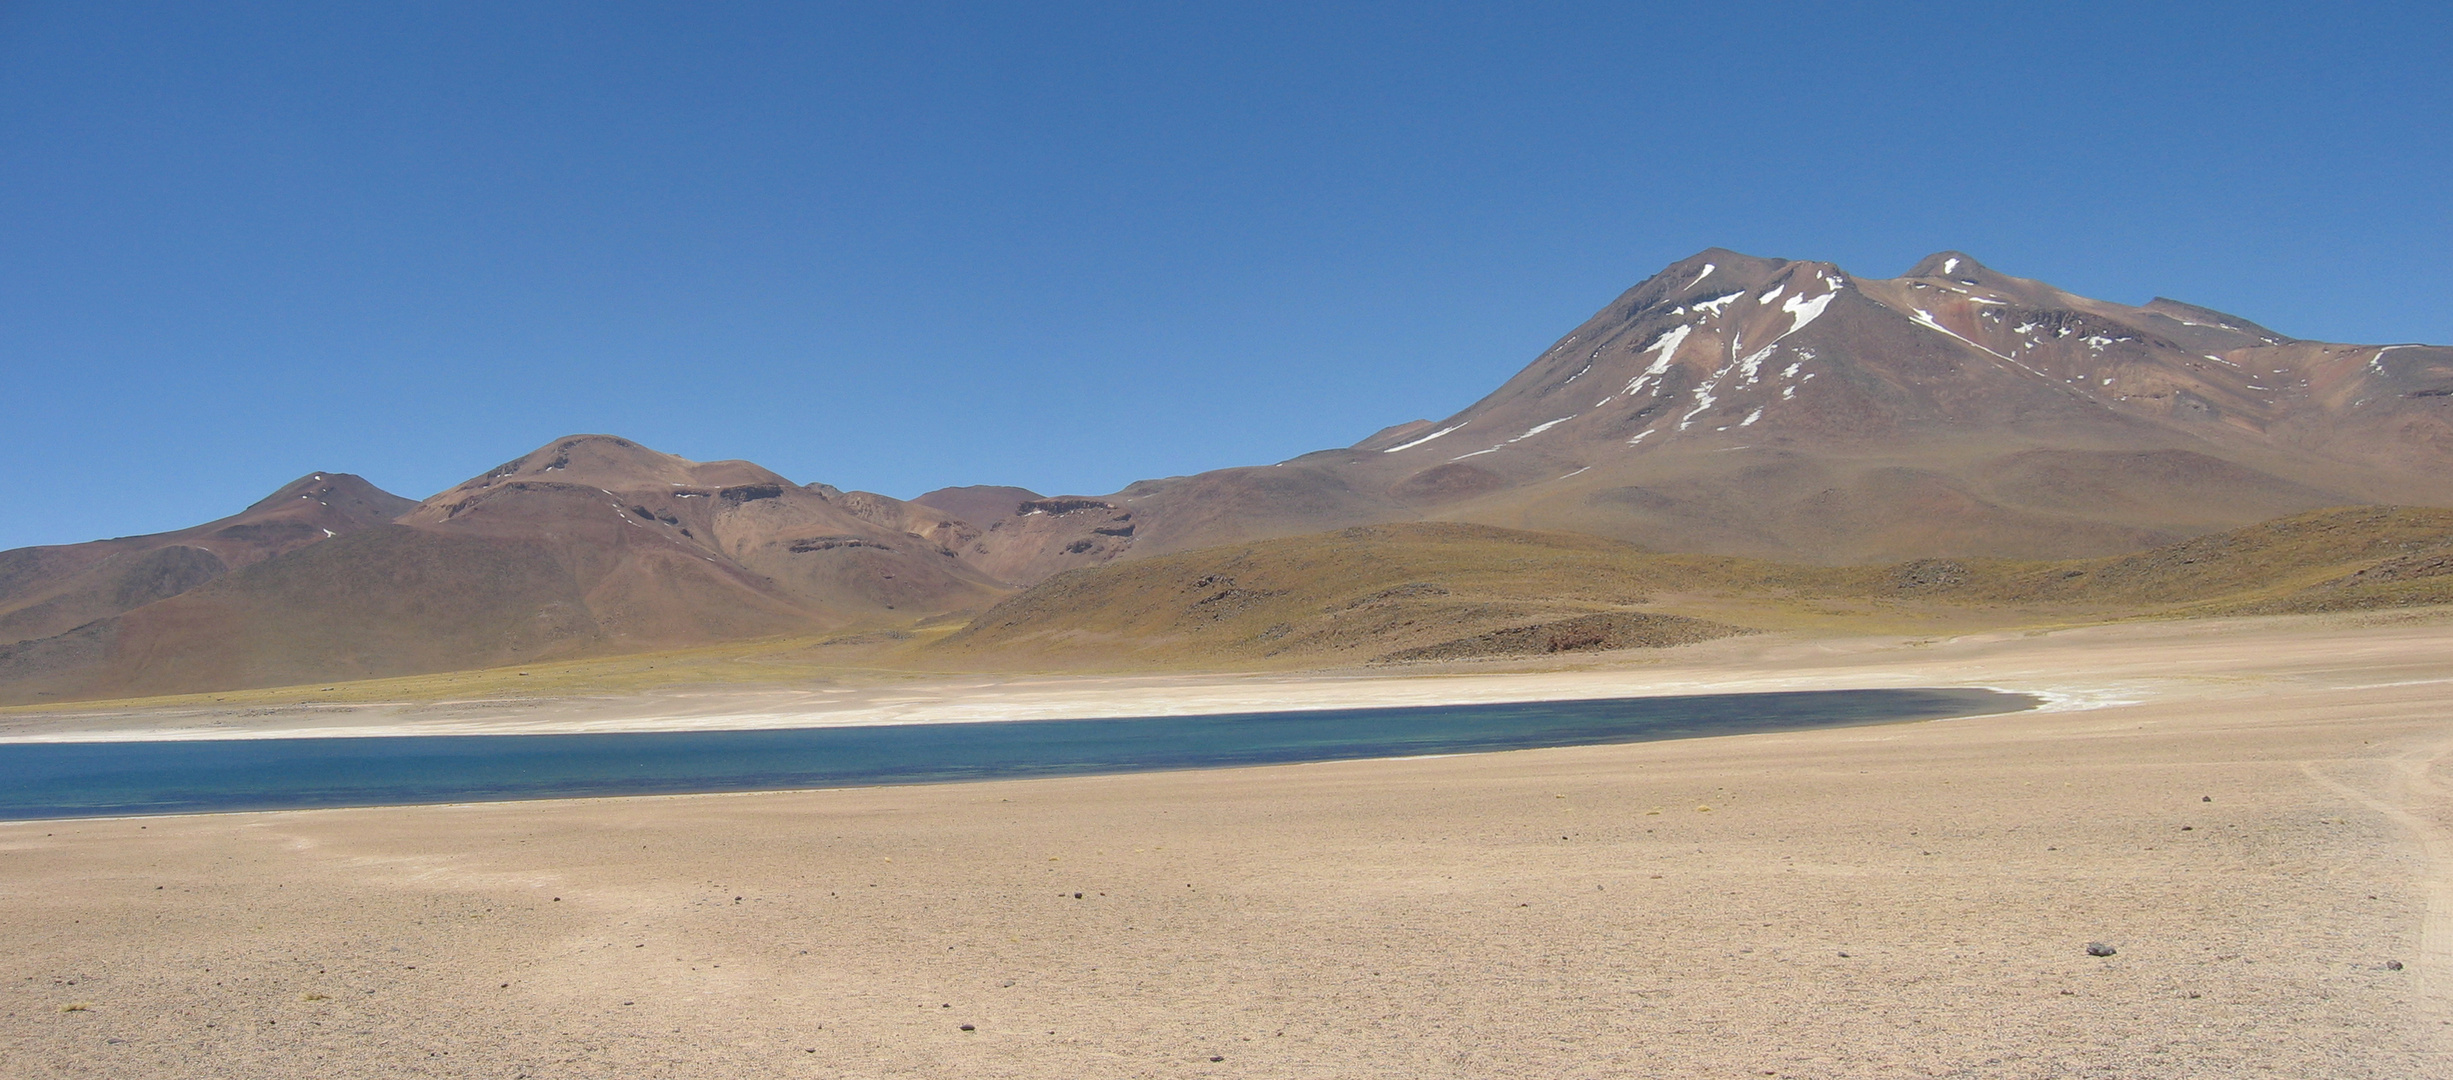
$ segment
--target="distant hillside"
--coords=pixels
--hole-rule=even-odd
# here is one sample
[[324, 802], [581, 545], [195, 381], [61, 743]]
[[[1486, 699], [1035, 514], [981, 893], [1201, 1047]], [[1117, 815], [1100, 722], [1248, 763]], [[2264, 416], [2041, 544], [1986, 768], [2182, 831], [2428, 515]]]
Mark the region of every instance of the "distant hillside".
[[229, 573], [308, 546], [384, 524], [416, 505], [415, 501], [390, 494], [352, 474], [318, 472], [291, 482], [235, 515], [182, 530], [77, 544], [0, 550], [0, 645], [49, 637], [188, 591]]
[[[237, 519], [174, 535], [143, 560], [112, 552], [81, 571], [40, 549], [0, 555], [0, 567], [19, 566], [17, 595], [86, 598], [72, 616], [56, 614], [13, 642], [0, 640], [0, 703], [172, 693], [407, 675], [549, 659], [678, 648], [720, 641], [904, 625], [949, 611], [980, 610], [1011, 590], [964, 563], [957, 554], [978, 532], [928, 508], [866, 493], [799, 485], [748, 462], [692, 462], [609, 435], [562, 438], [420, 503], [360, 499], [371, 508], [346, 522], [309, 492], [297, 500], [278, 496]], [[240, 528], [267, 539], [231, 572], [212, 547]]]
[[1520, 655], [1680, 644], [1755, 628], [1957, 626], [2159, 615], [2285, 613], [2453, 603], [2453, 510], [2364, 507], [2306, 513], [2125, 556], [2053, 562], [1933, 559], [1864, 567], [1806, 566], [1718, 556], [1660, 554], [1596, 537], [1458, 524], [1382, 525], [1178, 553], [1066, 572], [1002, 602], [932, 649], [939, 654], [1027, 665], [1106, 667], [1205, 665], [1313, 666]]
[[1829, 263], [1760, 258], [1714, 248], [1673, 264], [1623, 294], [1460, 413], [1391, 426], [1356, 444], [1279, 462], [1142, 482], [1097, 500], [1131, 521], [1131, 535], [1105, 542], [1050, 521], [1020, 532], [974, 516], [1009, 581], [1100, 562], [1389, 521], [1455, 521], [1606, 536], [1658, 548], [1834, 565], [1924, 557], [2074, 558], [2125, 553], [2295, 512], [2354, 503], [2453, 505], [2453, 348], [2419, 344], [2352, 345], [2296, 340], [2243, 318], [2165, 299], [2131, 307], [1997, 272], [1958, 252], [1936, 252], [1896, 279], [1859, 278]]
[[[1572, 534], [1524, 532], [1461, 524], [1394, 524], [1174, 554], [1065, 572], [1000, 603], [937, 647], [948, 654], [991, 655], [1015, 663], [1053, 662], [1147, 664], [1218, 661], [1317, 664], [1359, 663], [1503, 629], [1545, 625], [1587, 616], [1636, 613], [1659, 589], [1698, 567], [1723, 572], [1733, 560], [1650, 555], [1620, 542]], [[1737, 627], [1701, 624], [1655, 628], [1661, 643], [1678, 643], [1737, 632]]]
[[942, 488], [910, 501], [789, 479], [748, 461], [694, 462], [607, 434], [566, 436], [414, 504], [343, 473], [314, 473], [231, 517], [173, 533], [0, 552], [0, 704], [387, 677], [774, 638], [911, 632], [996, 609], [928, 654], [967, 665], [1347, 664], [1671, 645], [1755, 628], [1941, 627], [2183, 611], [2290, 611], [2433, 602], [2445, 580], [2439, 512], [2383, 506], [2453, 506], [2453, 347], [2306, 342], [2226, 313], [2159, 298], [2139, 307], [2091, 299], [1941, 251], [1894, 279], [1859, 278], [1833, 265], [1708, 249], [1637, 284], [1462, 411], [1279, 463], [1144, 480], [1102, 497], [992, 486]]

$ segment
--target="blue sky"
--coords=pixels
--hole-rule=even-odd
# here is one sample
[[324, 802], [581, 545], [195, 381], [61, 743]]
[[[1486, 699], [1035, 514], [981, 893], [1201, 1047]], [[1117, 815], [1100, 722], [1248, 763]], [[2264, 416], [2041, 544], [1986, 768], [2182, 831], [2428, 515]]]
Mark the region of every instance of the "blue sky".
[[1615, 295], [1669, 262], [1714, 244], [1890, 277], [1930, 250], [1963, 248], [2001, 270], [2128, 303], [2161, 294], [2238, 313], [2298, 336], [2362, 342], [2453, 341], [2453, 32], [2422, 5], [1334, 5], [0, 4], [0, 495], [0, 548], [171, 529], [229, 513], [307, 471], [340, 469], [419, 498], [570, 431], [612, 431], [695, 459], [750, 458], [793, 477], [908, 496], [943, 484], [1012, 483], [1048, 492], [1107, 492], [1137, 478], [1277, 460], [1469, 404]]

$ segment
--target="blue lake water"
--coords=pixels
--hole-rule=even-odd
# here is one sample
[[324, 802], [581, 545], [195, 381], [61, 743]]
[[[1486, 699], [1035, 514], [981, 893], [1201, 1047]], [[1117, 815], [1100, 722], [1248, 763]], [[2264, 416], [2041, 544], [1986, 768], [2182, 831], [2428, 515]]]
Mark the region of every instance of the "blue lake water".
[[1131, 718], [762, 730], [546, 735], [422, 736], [0, 745], [0, 820], [883, 785], [1240, 766], [1619, 743], [1907, 721], [2019, 711], [2039, 704], [2032, 696], [1977, 689], [1942, 688], [1818, 691]]

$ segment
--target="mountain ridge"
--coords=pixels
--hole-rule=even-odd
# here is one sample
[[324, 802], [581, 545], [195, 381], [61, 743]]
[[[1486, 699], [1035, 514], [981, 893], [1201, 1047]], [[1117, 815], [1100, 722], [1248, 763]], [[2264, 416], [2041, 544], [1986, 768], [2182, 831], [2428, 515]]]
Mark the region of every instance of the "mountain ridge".
[[[0, 682], [41, 697], [272, 685], [299, 679], [359, 678], [903, 623], [928, 615], [985, 606], [1008, 590], [961, 561], [953, 549], [973, 533], [941, 515], [882, 496], [796, 483], [747, 461], [692, 462], [609, 434], [565, 436], [420, 502], [397, 499], [398, 513], [208, 575], [52, 633], [0, 643]], [[264, 504], [287, 502], [287, 488]]]
[[[1393, 425], [1349, 447], [1130, 487], [1107, 498], [1141, 522], [1126, 557], [1390, 520], [1455, 520], [1594, 533], [1659, 548], [1841, 563], [1952, 554], [2057, 557], [2114, 553], [2296, 510], [2356, 502], [2453, 503], [2453, 348], [2337, 344], [2290, 339], [2243, 318], [2167, 299], [2129, 308], [1996, 271], [1960, 251], [1935, 252], [1898, 279], [1861, 279], [1828, 262], [1766, 259], [1714, 247], [1673, 264], [1627, 290], [1484, 397], [1446, 418]], [[2013, 464], [2059, 455], [2051, 474], [2102, 471], [2136, 459], [2159, 463], [2142, 476], [2111, 474], [2116, 497], [2099, 513], [2027, 484]]]
[[[1861, 279], [1828, 262], [1763, 258], [1712, 247], [1645, 278], [1458, 413], [1389, 425], [1356, 443], [1278, 462], [1138, 481], [1108, 495], [1046, 495], [1010, 486], [945, 487], [910, 500], [792, 480], [749, 461], [693, 462], [614, 435], [567, 435], [416, 502], [341, 473], [313, 473], [228, 518], [171, 533], [0, 553], [0, 693], [56, 696], [367, 677], [775, 636], [896, 629], [993, 605], [1018, 588], [1104, 564], [1363, 526], [1416, 521], [1583, 535], [1645, 549], [1839, 567], [1942, 558], [2058, 560], [2114, 557], [2346, 503], [2453, 505], [2453, 347], [2337, 344], [2290, 338], [2240, 316], [2160, 297], [2135, 307], [2094, 300], [1944, 250], [1895, 279]], [[1614, 622], [1608, 634], [1654, 634]]]

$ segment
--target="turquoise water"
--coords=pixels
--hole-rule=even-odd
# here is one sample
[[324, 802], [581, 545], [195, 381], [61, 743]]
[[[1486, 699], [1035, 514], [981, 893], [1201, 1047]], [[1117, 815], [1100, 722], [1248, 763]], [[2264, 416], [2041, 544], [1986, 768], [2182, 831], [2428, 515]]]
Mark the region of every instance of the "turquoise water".
[[426, 736], [0, 745], [0, 820], [906, 784], [1236, 766], [1618, 743], [1881, 723], [2018, 711], [2038, 704], [2031, 696], [1975, 688], [1816, 691], [1161, 717], [765, 730], [549, 735]]

